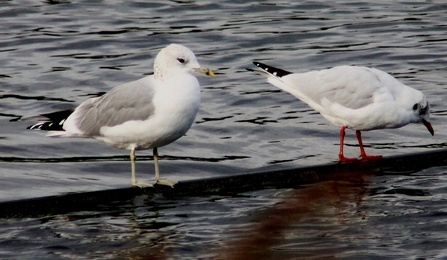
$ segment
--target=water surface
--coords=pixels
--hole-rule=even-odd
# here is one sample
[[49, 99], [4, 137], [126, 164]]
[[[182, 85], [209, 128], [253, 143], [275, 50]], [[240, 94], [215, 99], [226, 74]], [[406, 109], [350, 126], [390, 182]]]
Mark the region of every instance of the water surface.
[[[44, 133], [25, 129], [31, 122], [9, 120], [71, 108], [90, 97], [106, 92], [116, 85], [138, 79], [152, 72], [152, 62], [158, 51], [170, 43], [184, 44], [194, 51], [200, 63], [217, 71], [217, 78], [199, 77], [202, 87], [202, 105], [195, 123], [187, 135], [176, 142], [160, 149], [162, 177], [180, 180], [194, 179], [327, 163], [337, 161], [339, 130], [302, 102], [266, 83], [264, 79], [245, 70], [255, 59], [287, 70], [301, 72], [347, 64], [371, 66], [388, 72], [406, 84], [424, 92], [431, 104], [431, 116], [436, 135], [431, 137], [423, 125], [410, 125], [400, 129], [365, 132], [363, 136], [369, 154], [396, 155], [445, 148], [445, 98], [447, 5], [440, 1], [257, 1], [251, 2], [229, 1], [162, 1], [140, 2], [104, 1], [1, 1], [0, 6], [0, 121], [0, 165], [1, 169], [0, 196], [1, 201], [128, 186], [130, 170], [127, 151], [109, 147], [95, 140], [45, 138]], [[5, 259], [18, 257], [13, 253], [20, 252], [20, 259], [93, 258], [137, 257], [150, 255], [174, 259], [218, 257], [234, 259], [246, 252], [262, 255], [306, 259], [328, 257], [351, 259], [425, 259], [445, 257], [445, 169], [440, 167], [409, 174], [369, 176], [366, 181], [335, 184], [323, 183], [304, 188], [281, 190], [265, 190], [235, 195], [149, 200], [105, 206], [97, 212], [80, 212], [43, 219], [3, 221], [0, 244]], [[149, 151], [138, 152], [137, 172], [141, 180], [152, 179], [153, 167]], [[347, 132], [347, 156], [357, 156], [358, 150], [353, 132]], [[281, 219], [284, 208], [292, 211], [290, 216], [276, 227], [269, 226], [276, 215]]]

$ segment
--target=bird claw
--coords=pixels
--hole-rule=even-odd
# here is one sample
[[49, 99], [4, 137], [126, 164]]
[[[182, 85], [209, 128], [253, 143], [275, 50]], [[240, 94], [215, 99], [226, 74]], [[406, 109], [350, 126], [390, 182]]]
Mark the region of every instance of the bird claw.
[[348, 158], [343, 156], [339, 156], [339, 160], [342, 162], [355, 161], [364, 159], [365, 160], [375, 160], [380, 159], [383, 157], [381, 156], [374, 156], [360, 155], [360, 158]]
[[375, 160], [380, 159], [383, 157], [381, 156], [372, 156], [362, 155], [361, 157], [362, 159]]
[[360, 159], [356, 158], [348, 158], [343, 156], [339, 156], [339, 161], [344, 162], [352, 161], [356, 161]]
[[174, 185], [178, 183], [178, 181], [175, 181], [171, 182], [166, 180], [158, 179], [160, 180], [156, 180], [155, 184], [162, 185], [171, 186], [169, 187], [174, 188]]
[[136, 182], [131, 185], [134, 186], [141, 188], [153, 187], [153, 184], [138, 182]]

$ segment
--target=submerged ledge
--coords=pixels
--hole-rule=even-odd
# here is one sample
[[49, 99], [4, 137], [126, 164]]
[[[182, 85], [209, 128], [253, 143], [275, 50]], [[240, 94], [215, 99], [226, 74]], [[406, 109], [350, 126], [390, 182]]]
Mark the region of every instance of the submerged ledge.
[[357, 177], [361, 175], [371, 175], [375, 174], [386, 175], [393, 174], [406, 175], [431, 167], [447, 165], [447, 149], [408, 154], [383, 158], [379, 160], [366, 160], [310, 166], [278, 170], [194, 180], [182, 181], [176, 184], [174, 188], [158, 185], [152, 188], [143, 188], [132, 187], [99, 191], [76, 193], [4, 202], [0, 202], [0, 218], [16, 218], [39, 217], [85, 210], [94, 210], [97, 206], [113, 202], [131, 200], [138, 196], [144, 195], [149, 197], [160, 195], [173, 197], [180, 196], [192, 196], [212, 194], [235, 193], [274, 187], [292, 187], [324, 181], [335, 180], [345, 180]]

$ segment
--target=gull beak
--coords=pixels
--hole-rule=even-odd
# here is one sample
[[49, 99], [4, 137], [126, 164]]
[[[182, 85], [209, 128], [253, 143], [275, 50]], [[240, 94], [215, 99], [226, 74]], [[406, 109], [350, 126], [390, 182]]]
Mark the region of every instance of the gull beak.
[[215, 75], [213, 71], [205, 67], [201, 67], [194, 70], [196, 71], [196, 72], [204, 74], [210, 76], [214, 77]]
[[424, 119], [422, 119], [422, 122], [431, 134], [433, 137], [434, 133], [434, 130], [431, 124], [431, 123]]

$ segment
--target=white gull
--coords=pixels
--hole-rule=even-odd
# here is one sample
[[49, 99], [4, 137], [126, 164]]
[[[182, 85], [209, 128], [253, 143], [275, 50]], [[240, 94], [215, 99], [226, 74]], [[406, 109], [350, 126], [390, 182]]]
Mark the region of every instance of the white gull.
[[378, 159], [382, 156], [370, 156], [366, 155], [363, 145], [360, 131], [364, 131], [389, 128], [398, 128], [411, 123], [423, 123], [431, 134], [435, 134], [433, 128], [429, 121], [430, 107], [426, 98], [422, 92], [405, 85], [387, 73], [373, 68], [353, 66], [340, 66], [328, 69], [303, 73], [293, 73], [258, 62], [253, 63], [262, 70], [250, 70], [267, 76], [267, 81], [273, 85], [293, 95], [317, 111], [330, 122], [340, 127], [340, 142], [339, 157], [340, 161], [357, 160], [344, 157], [343, 150], [344, 137], [346, 128], [355, 130], [360, 149], [360, 157], [364, 159]]
[[213, 72], [207, 68], [200, 66], [193, 52], [184, 46], [176, 44], [172, 44], [159, 51], [154, 63], [154, 74], [135, 81], [123, 84], [114, 88], [103, 96], [89, 99], [85, 101], [79, 106], [66, 118], [53, 117], [51, 113], [45, 118], [56, 122], [42, 122], [29, 128], [34, 129], [43, 129], [47, 126], [62, 126], [61, 131], [52, 131], [46, 136], [55, 137], [77, 137], [94, 138], [102, 141], [111, 146], [130, 150], [131, 168], [131, 185], [143, 187], [153, 186], [152, 184], [137, 182], [135, 175], [135, 150], [153, 149], [153, 154], [155, 170], [155, 183], [172, 186], [176, 183], [160, 179], [158, 163], [158, 148], [171, 143], [183, 136], [190, 128], [196, 116], [201, 101], [200, 86], [193, 72], [203, 73], [207, 75], [214, 76]]

